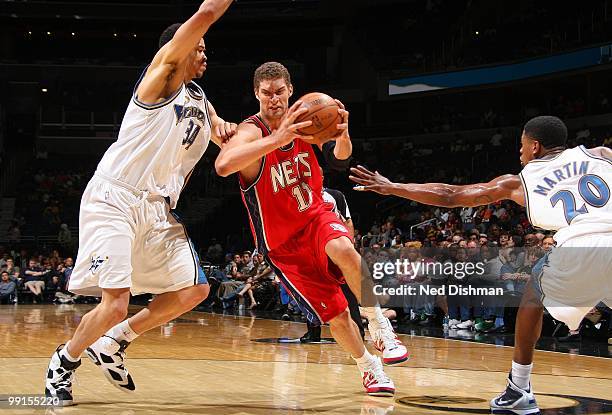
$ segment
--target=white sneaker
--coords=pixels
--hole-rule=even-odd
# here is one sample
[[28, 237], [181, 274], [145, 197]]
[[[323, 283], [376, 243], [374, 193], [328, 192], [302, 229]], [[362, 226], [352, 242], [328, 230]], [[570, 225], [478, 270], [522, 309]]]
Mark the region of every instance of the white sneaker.
[[465, 321], [460, 323], [456, 325], [456, 328], [460, 330], [465, 330], [474, 327], [474, 322], [471, 320], [467, 320]]
[[456, 319], [450, 319], [448, 325], [449, 325], [449, 329], [456, 329], [456, 326], [461, 323], [461, 321]]
[[50, 398], [57, 399], [59, 406], [68, 406], [73, 405], [72, 387], [72, 383], [74, 379], [75, 371], [81, 364], [81, 360], [74, 362], [69, 361], [65, 356], [60, 356], [59, 352], [66, 346], [62, 343], [53, 354], [49, 363], [45, 385], [45, 397]]
[[372, 362], [367, 366], [363, 368], [359, 367], [362, 377], [362, 381], [368, 395], [373, 396], [393, 396], [395, 391], [394, 383], [385, 373], [381, 361], [379, 357], [374, 356]]
[[507, 387], [503, 393], [499, 395], [490, 402], [491, 414], [505, 414], [528, 415], [540, 414], [540, 411], [530, 385], [529, 386], [529, 390], [524, 390], [518, 387], [512, 380], [511, 374], [509, 376], [507, 382]]
[[135, 385], [132, 378], [124, 364], [125, 358], [125, 350], [130, 343], [124, 340], [120, 342], [109, 336], [104, 335], [88, 348], [86, 350], [87, 356], [100, 368], [107, 379], [112, 385], [126, 392], [131, 392], [135, 390]]
[[402, 343], [394, 332], [393, 328], [389, 320], [385, 317], [385, 322], [382, 324], [376, 321], [369, 321], [369, 329], [372, 340], [376, 349], [383, 354], [383, 362], [388, 365], [401, 363], [406, 361], [409, 357], [407, 349]]

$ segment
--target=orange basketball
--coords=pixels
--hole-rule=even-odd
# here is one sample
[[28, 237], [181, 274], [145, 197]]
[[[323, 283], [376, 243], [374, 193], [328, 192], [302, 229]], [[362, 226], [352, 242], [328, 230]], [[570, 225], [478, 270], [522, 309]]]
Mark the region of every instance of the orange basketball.
[[307, 107], [309, 111], [297, 118], [296, 123], [311, 120], [313, 125], [297, 130], [301, 134], [314, 136], [314, 143], [319, 144], [329, 141], [338, 136], [340, 132], [337, 128], [337, 124], [341, 123], [342, 118], [338, 112], [339, 107], [332, 97], [325, 94], [317, 92], [307, 94], [299, 99], [303, 102], [301, 107]]

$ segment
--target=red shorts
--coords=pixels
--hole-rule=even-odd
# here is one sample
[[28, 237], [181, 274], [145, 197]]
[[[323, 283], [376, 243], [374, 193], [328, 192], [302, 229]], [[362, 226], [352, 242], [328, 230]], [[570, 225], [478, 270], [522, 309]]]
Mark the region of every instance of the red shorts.
[[350, 233], [334, 212], [324, 212], [310, 223], [299, 233], [279, 247], [270, 251], [268, 255], [268, 261], [287, 290], [298, 303], [301, 309], [311, 323], [317, 323], [328, 322], [346, 309], [348, 304], [340, 286], [345, 282], [340, 270], [326, 254], [325, 247], [328, 241], [344, 236], [350, 238]]

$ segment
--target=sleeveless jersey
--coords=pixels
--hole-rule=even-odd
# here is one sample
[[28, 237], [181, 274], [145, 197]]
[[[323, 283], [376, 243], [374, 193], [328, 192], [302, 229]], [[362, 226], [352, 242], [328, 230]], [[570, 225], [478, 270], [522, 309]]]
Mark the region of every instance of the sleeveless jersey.
[[[243, 178], [239, 175], [243, 201], [248, 211], [252, 233], [259, 252], [265, 254], [278, 247], [307, 226], [313, 218], [332, 208], [323, 201], [322, 192], [322, 177], [313, 146], [297, 138], [289, 145], [275, 150], [263, 157], [259, 173], [255, 181], [247, 187]], [[254, 124], [261, 130], [264, 137], [270, 135], [271, 131], [258, 116], [251, 116], [245, 122]]]
[[154, 195], [159, 195], [170, 199], [171, 208], [175, 208], [181, 192], [195, 166], [202, 156], [210, 142], [211, 132], [211, 123], [208, 111], [208, 104], [203, 90], [196, 83], [183, 84], [173, 96], [158, 104], [150, 105], [139, 102], [135, 91], [144, 74], [144, 72], [137, 84], [121, 125], [117, 141], [109, 147], [98, 166], [98, 171], [107, 176]]
[[582, 145], [564, 151], [552, 159], [536, 159], [528, 163], [519, 175], [524, 188], [528, 218], [532, 225], [549, 230], [556, 230], [555, 239], [559, 245], [574, 237], [597, 233], [612, 233], [612, 204], [611, 197], [612, 175], [612, 162], [590, 154]]

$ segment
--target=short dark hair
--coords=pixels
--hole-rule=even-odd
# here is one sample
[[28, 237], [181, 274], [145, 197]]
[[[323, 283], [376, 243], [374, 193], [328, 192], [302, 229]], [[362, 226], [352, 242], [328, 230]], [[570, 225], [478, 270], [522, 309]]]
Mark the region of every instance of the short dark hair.
[[524, 134], [533, 140], [537, 141], [545, 148], [552, 148], [562, 146], [566, 146], [568, 131], [564, 122], [556, 116], [539, 116], [529, 120], [524, 127]]
[[172, 40], [177, 31], [182, 25], [182, 23], [174, 23], [166, 28], [162, 33], [160, 36], [159, 41], [159, 47], [160, 49], [166, 44]]
[[276, 62], [266, 62], [258, 67], [255, 71], [253, 81], [255, 91], [259, 88], [261, 81], [266, 80], [273, 80], [281, 78], [288, 84], [286, 85], [291, 85], [291, 78], [289, 72], [285, 66], [280, 63]]

